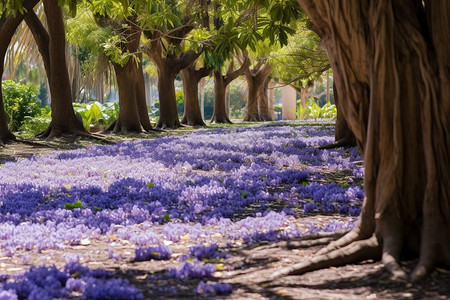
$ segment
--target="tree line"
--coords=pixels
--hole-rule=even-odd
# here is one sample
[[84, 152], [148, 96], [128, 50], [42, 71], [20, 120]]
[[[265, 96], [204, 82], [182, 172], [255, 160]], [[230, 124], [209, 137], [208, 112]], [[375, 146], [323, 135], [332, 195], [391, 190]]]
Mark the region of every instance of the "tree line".
[[[244, 74], [247, 80], [249, 91], [246, 120], [251, 121], [271, 120], [266, 90], [272, 69], [269, 57], [273, 48], [281, 49], [287, 46], [289, 37], [294, 35], [299, 26], [304, 31], [305, 16], [295, 1], [286, 1], [281, 4], [276, 1], [213, 1], [199, 0], [183, 2], [167, 0], [149, 1], [122, 1], [116, 0], [94, 1], [6, 1], [3, 7], [0, 41], [3, 49], [3, 60], [15, 30], [23, 21], [32, 33], [43, 61], [52, 101], [52, 120], [48, 129], [39, 136], [49, 138], [64, 134], [87, 135], [73, 109], [75, 82], [68, 73], [65, 54], [66, 39], [91, 55], [106, 58], [114, 73], [119, 97], [119, 116], [106, 131], [116, 133], [140, 132], [154, 130], [148, 116], [145, 98], [145, 86], [143, 68], [144, 59], [151, 59], [157, 70], [160, 115], [155, 128], [175, 128], [185, 124], [193, 126], [204, 126], [198, 99], [198, 82], [207, 75], [214, 77], [214, 108], [211, 122], [230, 123], [226, 100], [226, 89], [230, 82]], [[307, 55], [302, 59], [294, 58], [306, 62], [294, 64], [298, 71], [294, 79], [287, 78], [293, 73], [278, 71], [280, 78], [302, 86], [304, 81], [317, 77], [330, 67], [325, 53], [318, 39], [311, 36], [306, 49], [290, 55]], [[174, 80], [180, 74], [183, 80], [185, 103], [184, 117], [180, 120], [178, 116]], [[3, 111], [0, 115], [0, 140], [6, 142], [15, 136], [7, 129]], [[41, 20], [35, 12], [44, 8], [46, 22]], [[293, 58], [286, 55], [284, 64], [292, 62]], [[311, 60], [317, 61], [311, 68]]]

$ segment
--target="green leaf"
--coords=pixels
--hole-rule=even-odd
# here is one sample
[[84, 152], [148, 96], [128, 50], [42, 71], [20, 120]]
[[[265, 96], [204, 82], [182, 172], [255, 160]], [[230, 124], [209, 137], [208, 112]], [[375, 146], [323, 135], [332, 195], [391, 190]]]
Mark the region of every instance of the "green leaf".
[[170, 217], [168, 213], [167, 213], [163, 215], [163, 220], [168, 221], [166, 222], [171, 222], [171, 221]]
[[245, 192], [244, 192], [240, 194], [241, 197], [246, 198], [247, 197], [247, 193]]
[[150, 182], [149, 182], [145, 185], [149, 188], [152, 188], [153, 186], [154, 185]]
[[64, 204], [64, 208], [70, 210], [74, 210], [72, 209], [78, 208], [85, 209], [86, 207], [86, 206], [82, 204], [80, 200], [76, 201], [78, 202], [72, 203], [68, 203]]

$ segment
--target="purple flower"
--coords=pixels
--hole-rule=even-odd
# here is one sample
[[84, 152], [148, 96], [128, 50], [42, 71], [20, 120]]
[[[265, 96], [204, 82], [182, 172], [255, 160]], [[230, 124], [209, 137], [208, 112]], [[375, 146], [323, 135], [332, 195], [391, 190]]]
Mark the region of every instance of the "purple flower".
[[148, 261], [153, 259], [156, 260], [169, 260], [171, 257], [171, 249], [168, 247], [163, 245], [159, 245], [156, 247], [140, 248], [136, 248], [135, 251], [135, 261]]
[[219, 283], [207, 282], [201, 281], [198, 285], [194, 291], [197, 294], [208, 296], [223, 295], [227, 295], [231, 293], [233, 289], [232, 285], [227, 283]]

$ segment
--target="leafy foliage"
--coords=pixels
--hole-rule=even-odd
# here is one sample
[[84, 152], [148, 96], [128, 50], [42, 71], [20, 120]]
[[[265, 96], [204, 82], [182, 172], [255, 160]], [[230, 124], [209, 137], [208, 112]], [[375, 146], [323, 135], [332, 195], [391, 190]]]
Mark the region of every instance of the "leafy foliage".
[[36, 135], [39, 133], [44, 131], [49, 125], [51, 121], [51, 108], [48, 106], [40, 109], [40, 114], [36, 116], [25, 116], [24, 120], [19, 130], [23, 137], [28, 137]]
[[91, 125], [108, 125], [114, 121], [118, 116], [119, 107], [117, 103], [113, 102], [102, 104], [96, 101], [85, 104], [79, 103], [73, 103], [74, 110], [81, 115], [85, 129], [89, 131]]
[[32, 84], [26, 85], [7, 80], [2, 82], [2, 89], [6, 115], [8, 126], [11, 131], [17, 131], [21, 126], [27, 116], [32, 117], [39, 115], [41, 111], [39, 104], [40, 101], [37, 96], [37, 92]]
[[328, 103], [326, 104], [322, 107], [319, 106], [316, 101], [312, 100], [310, 100], [305, 109], [301, 104], [301, 103], [297, 106], [297, 110], [295, 112], [291, 107], [290, 110], [294, 113], [295, 113], [298, 120], [300, 120], [308, 118], [318, 119], [319, 118], [332, 118], [336, 116], [337, 114], [337, 109], [335, 105], [333, 104]]

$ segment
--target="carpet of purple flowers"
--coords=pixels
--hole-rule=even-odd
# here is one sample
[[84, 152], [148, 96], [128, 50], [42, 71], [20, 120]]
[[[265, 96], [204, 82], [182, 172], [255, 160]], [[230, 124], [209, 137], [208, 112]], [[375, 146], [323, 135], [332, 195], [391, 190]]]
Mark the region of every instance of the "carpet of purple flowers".
[[[170, 282], [173, 278], [186, 281], [194, 278], [197, 286], [190, 292], [200, 295], [225, 295], [233, 293], [233, 286], [216, 278], [215, 272], [224, 268], [224, 263], [233, 253], [228, 250], [269, 241], [289, 240], [318, 231], [334, 231], [353, 227], [360, 210], [364, 194], [360, 185], [364, 170], [354, 162], [361, 160], [357, 149], [320, 150], [316, 147], [333, 142], [333, 126], [295, 126], [289, 123], [278, 122], [256, 126], [199, 130], [191, 134], [128, 142], [53, 153], [7, 162], [0, 166], [0, 249], [2, 260], [0, 264], [0, 299], [44, 299], [81, 297], [87, 299], [144, 299], [142, 292], [125, 279], [113, 277], [112, 273], [101, 268], [91, 268], [83, 264], [91, 259], [83, 256], [83, 250], [73, 254], [65, 250], [87, 248], [94, 244], [103, 243], [110, 246], [102, 254], [104, 259], [120, 263], [153, 261], [172, 262], [159, 274], [148, 274], [148, 281]], [[302, 217], [314, 214], [337, 214], [349, 216], [349, 222], [330, 221], [326, 224], [304, 224]], [[171, 298], [177, 293], [174, 287], [154, 284], [146, 291], [146, 295], [160, 294], [162, 288]], [[56, 268], [51, 262], [59, 255], [64, 255], [65, 268]], [[19, 260], [23, 268], [7, 268]], [[36, 253], [41, 255], [42, 260], [34, 259]], [[330, 178], [346, 178], [333, 182]], [[135, 255], [127, 252], [131, 247]]]

